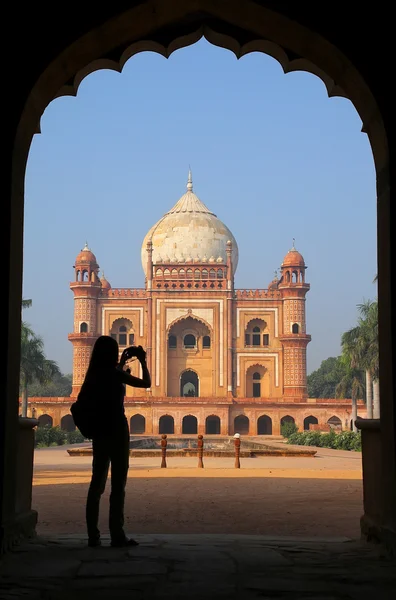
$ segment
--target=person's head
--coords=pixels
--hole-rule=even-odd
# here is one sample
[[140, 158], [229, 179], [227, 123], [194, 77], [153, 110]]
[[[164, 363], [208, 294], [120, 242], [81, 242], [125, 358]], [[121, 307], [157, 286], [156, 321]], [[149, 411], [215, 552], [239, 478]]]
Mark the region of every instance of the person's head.
[[118, 342], [110, 336], [102, 335], [96, 341], [93, 347], [89, 365], [89, 370], [99, 370], [103, 368], [111, 368], [116, 367], [118, 361], [119, 349]]

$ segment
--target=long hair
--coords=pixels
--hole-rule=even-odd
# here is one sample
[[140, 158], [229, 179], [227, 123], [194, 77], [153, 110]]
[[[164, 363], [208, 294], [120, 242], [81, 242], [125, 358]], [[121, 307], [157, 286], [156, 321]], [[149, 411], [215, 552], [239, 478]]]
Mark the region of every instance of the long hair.
[[115, 368], [118, 362], [119, 347], [117, 341], [110, 336], [102, 335], [96, 341], [93, 348], [88, 368], [87, 373], [97, 372], [103, 369], [108, 369]]

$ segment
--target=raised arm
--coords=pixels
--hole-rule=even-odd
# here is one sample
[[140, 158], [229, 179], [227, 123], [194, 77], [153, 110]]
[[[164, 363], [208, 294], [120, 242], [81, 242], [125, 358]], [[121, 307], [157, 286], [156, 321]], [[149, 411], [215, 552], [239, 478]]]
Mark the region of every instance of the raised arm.
[[140, 346], [138, 346], [139, 351], [136, 355], [142, 367], [142, 379], [131, 375], [126, 371], [122, 370], [128, 357], [123, 354], [120, 361], [119, 366], [121, 374], [122, 382], [130, 386], [140, 388], [151, 388], [151, 377], [147, 366], [146, 359], [146, 353], [143, 348]]

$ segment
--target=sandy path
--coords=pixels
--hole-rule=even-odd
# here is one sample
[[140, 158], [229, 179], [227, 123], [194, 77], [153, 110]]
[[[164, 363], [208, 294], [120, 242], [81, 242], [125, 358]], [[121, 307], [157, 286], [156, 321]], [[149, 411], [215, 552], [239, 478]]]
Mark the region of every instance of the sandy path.
[[[196, 458], [168, 459], [168, 469], [159, 469], [158, 458], [131, 459], [126, 498], [126, 528], [132, 533], [235, 533], [281, 535], [338, 536], [358, 537], [362, 503], [361, 458], [359, 454], [328, 450], [322, 450], [316, 458], [267, 458], [241, 460], [241, 469], [235, 469], [233, 459], [205, 459], [205, 469], [198, 469]], [[36, 451], [33, 496], [33, 506], [39, 513], [38, 533], [79, 533], [85, 531], [84, 506], [90, 475], [91, 457], [71, 458], [63, 447]], [[102, 500], [100, 524], [103, 533], [107, 532], [107, 520], [109, 483]]]

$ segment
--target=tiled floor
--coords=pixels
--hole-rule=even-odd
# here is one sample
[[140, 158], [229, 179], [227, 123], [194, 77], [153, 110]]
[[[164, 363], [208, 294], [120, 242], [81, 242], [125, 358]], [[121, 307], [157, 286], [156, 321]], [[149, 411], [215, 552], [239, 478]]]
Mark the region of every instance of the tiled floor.
[[328, 538], [278, 537], [243, 535], [206, 535], [200, 534], [170, 535], [134, 535], [140, 546], [127, 549], [112, 549], [106, 537], [101, 548], [87, 548], [85, 534], [36, 539], [24, 543], [3, 557], [0, 563], [0, 600], [37, 600], [142, 599], [231, 600], [270, 599], [349, 600], [393, 600], [396, 596], [396, 561], [385, 556], [381, 547], [343, 538]]

